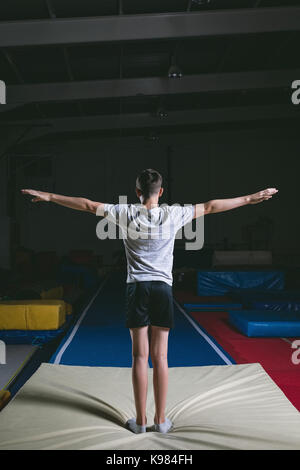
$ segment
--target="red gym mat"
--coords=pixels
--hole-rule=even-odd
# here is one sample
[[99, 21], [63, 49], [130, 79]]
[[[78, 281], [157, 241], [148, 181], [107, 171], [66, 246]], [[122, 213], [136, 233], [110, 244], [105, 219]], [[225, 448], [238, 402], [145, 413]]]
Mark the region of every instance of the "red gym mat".
[[295, 407], [300, 411], [300, 364], [297, 365], [292, 363], [292, 355], [295, 350], [291, 348], [291, 343], [295, 338], [288, 338], [289, 343], [280, 338], [248, 338], [234, 328], [229, 322], [227, 312], [213, 312], [191, 312], [191, 316], [211, 335], [238, 364], [249, 363], [260, 363], [269, 375], [279, 387]]

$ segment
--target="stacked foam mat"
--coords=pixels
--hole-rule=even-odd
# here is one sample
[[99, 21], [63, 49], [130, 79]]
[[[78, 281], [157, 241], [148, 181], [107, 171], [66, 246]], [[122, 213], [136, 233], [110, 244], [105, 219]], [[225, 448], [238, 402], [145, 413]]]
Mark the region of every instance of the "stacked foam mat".
[[69, 316], [72, 312], [72, 306], [62, 300], [46, 299], [48, 300], [15, 300], [0, 302], [0, 338], [9, 344], [18, 344], [31, 343], [35, 338], [39, 338], [38, 342], [42, 343], [54, 337], [62, 331], [67, 322]]

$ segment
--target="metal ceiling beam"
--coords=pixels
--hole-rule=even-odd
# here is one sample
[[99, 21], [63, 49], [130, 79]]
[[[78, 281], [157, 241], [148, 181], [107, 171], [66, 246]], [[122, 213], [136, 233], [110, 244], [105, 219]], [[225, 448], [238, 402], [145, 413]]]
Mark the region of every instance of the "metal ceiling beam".
[[[239, 107], [185, 111], [169, 112], [167, 119], [159, 119], [156, 115], [142, 113], [138, 114], [110, 115], [89, 117], [85, 117], [49, 119], [45, 122], [48, 126], [33, 129], [29, 140], [48, 135], [66, 132], [79, 132], [99, 130], [141, 128], [152, 129], [169, 126], [177, 126], [201, 124], [224, 123], [282, 119], [283, 118], [300, 118], [300, 110], [297, 106], [283, 105], [268, 105], [264, 106], [257, 106]], [[23, 121], [24, 126], [34, 125], [36, 121]], [[43, 120], [39, 120], [39, 125], [43, 124]], [[22, 124], [16, 120], [15, 125]]]
[[79, 44], [103, 42], [164, 39], [178, 39], [196, 37], [286, 31], [300, 31], [300, 7], [281, 7], [279, 8], [260, 8], [228, 10], [158, 14], [130, 15], [122, 15], [99, 17], [38, 20], [0, 22], [0, 47], [34, 46], [68, 44]]
[[300, 69], [293, 70], [276, 70], [247, 72], [207, 74], [185, 76], [180, 79], [158, 78], [143, 78], [87, 81], [37, 84], [7, 85], [7, 104], [24, 104], [34, 102], [41, 102], [64, 101], [127, 97], [143, 95], [148, 96], [191, 93], [233, 91], [290, 87], [292, 82], [300, 76]]

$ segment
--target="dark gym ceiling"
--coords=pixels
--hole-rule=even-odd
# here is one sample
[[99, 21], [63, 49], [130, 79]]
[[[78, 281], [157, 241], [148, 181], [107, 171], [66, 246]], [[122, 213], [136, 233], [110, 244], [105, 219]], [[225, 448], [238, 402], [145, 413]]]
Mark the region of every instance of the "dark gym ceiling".
[[[300, 78], [300, 0], [50, 0], [2, 0], [0, 10], [0, 78], [7, 84], [7, 105], [0, 105], [0, 126], [41, 123], [47, 125], [39, 133], [95, 132], [112, 129], [165, 128], [188, 125], [236, 122], [260, 119], [299, 119], [299, 107], [291, 104], [291, 82]], [[175, 71], [182, 78], [169, 78], [168, 74]]]

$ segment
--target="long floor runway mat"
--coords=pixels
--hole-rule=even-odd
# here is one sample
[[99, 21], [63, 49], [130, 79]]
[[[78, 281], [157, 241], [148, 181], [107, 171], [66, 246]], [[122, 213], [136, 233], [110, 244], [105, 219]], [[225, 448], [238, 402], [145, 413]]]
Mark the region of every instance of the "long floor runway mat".
[[[131, 367], [131, 342], [129, 330], [125, 326], [125, 313], [124, 309], [125, 299], [125, 279], [117, 275], [112, 275], [99, 290], [84, 311], [73, 328], [63, 340], [49, 362], [59, 364], [85, 366], [100, 366]], [[224, 365], [234, 364], [235, 362], [222, 348], [218, 343], [203, 330], [199, 331], [195, 321], [182, 310], [179, 305], [175, 303], [175, 328], [171, 330], [169, 340], [169, 353], [168, 358], [170, 367], [181, 366]]]

